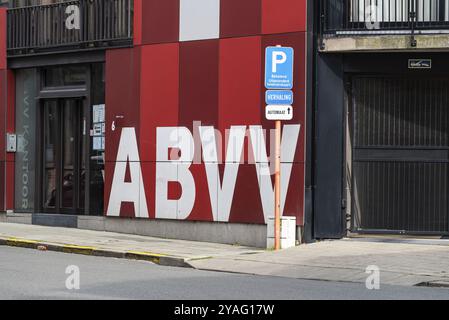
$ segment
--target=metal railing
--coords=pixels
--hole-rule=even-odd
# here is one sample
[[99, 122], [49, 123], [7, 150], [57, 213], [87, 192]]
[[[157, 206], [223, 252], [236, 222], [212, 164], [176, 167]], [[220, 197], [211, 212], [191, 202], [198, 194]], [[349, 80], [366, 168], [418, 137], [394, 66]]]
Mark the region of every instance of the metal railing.
[[321, 20], [321, 31], [324, 36], [352, 35], [363, 34], [407, 34], [430, 33], [449, 33], [449, 0], [320, 0]]
[[[79, 50], [79, 49], [122, 45], [131, 43], [133, 34], [133, 0], [75, 0], [51, 4], [8, 9], [7, 38], [8, 55], [21, 55], [60, 50]], [[75, 24], [76, 28], [67, 27], [67, 19], [78, 19], [79, 24]]]

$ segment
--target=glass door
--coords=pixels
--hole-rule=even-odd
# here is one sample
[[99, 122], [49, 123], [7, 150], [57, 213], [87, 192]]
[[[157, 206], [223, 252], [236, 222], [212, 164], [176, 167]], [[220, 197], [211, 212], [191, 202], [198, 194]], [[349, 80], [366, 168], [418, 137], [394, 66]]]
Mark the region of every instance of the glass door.
[[58, 108], [56, 100], [44, 101], [44, 109], [43, 113], [44, 117], [43, 134], [43, 140], [44, 144], [43, 148], [44, 164], [43, 182], [44, 186], [43, 193], [44, 198], [43, 201], [45, 209], [56, 209], [57, 205], [57, 177], [58, 173], [57, 162], [58, 132], [59, 125], [58, 120]]
[[84, 157], [85, 146], [83, 133], [84, 129], [82, 113], [83, 107], [82, 99], [54, 99], [43, 101], [43, 141], [43, 208], [45, 212], [80, 214], [84, 212], [85, 182], [86, 169]]

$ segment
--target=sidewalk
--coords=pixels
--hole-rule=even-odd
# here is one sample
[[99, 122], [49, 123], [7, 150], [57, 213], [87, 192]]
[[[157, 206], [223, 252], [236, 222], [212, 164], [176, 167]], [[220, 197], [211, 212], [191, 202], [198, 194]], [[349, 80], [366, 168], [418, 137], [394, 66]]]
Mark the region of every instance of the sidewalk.
[[163, 265], [185, 267], [192, 267], [188, 262], [200, 259], [207, 259], [213, 257], [238, 256], [244, 254], [262, 252], [262, 250], [248, 247], [199, 242], [166, 239], [124, 234], [76, 229], [48, 227], [20, 224], [0, 223], [0, 245], [6, 245], [49, 250], [70, 253], [76, 253], [89, 255], [146, 260]]
[[365, 272], [367, 267], [373, 265], [378, 266], [380, 270], [381, 284], [412, 286], [424, 283], [429, 283], [434, 286], [449, 286], [449, 240], [434, 241], [430, 240], [414, 240], [364, 239], [346, 239], [335, 241], [325, 241], [276, 252], [269, 252], [245, 256], [231, 256], [192, 262], [193, 266], [201, 269], [287, 277], [302, 279], [356, 282], [364, 283], [369, 275]]
[[354, 238], [335, 241], [325, 241], [276, 252], [246, 247], [199, 242], [155, 238], [106, 232], [0, 223], [0, 245], [10, 245], [59, 251], [63, 252], [148, 260], [163, 265], [189, 267], [206, 270], [318, 280], [358, 282], [364, 283], [368, 275], [364, 272], [369, 265], [377, 265], [381, 273], [381, 284], [413, 286], [422, 283], [432, 283], [436, 286], [449, 286], [449, 240], [429, 240], [415, 239], [403, 240], [379, 238]]

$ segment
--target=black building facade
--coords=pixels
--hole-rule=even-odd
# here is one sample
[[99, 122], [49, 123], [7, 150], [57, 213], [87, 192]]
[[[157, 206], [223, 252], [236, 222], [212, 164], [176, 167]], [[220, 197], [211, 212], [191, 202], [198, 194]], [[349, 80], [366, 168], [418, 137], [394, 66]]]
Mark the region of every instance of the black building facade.
[[447, 1], [408, 1], [323, 0], [315, 2], [316, 32], [315, 127], [315, 166], [314, 229], [316, 238], [339, 238], [350, 233], [381, 233], [431, 235], [447, 235], [449, 230], [449, 199], [448, 195], [449, 175], [449, 64], [447, 60], [449, 21], [449, 7]]

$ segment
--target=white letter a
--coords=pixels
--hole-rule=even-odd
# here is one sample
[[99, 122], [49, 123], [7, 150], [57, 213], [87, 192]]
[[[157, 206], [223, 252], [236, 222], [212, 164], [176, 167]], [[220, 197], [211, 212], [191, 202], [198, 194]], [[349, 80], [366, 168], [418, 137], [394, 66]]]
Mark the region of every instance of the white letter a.
[[[135, 218], [149, 218], [145, 192], [143, 181], [136, 135], [134, 128], [123, 128], [122, 130], [114, 173], [112, 186], [109, 201], [107, 216], [120, 216], [120, 211], [122, 202], [129, 202], [134, 204], [135, 214]], [[126, 168], [129, 163], [130, 173], [130, 178], [131, 182], [125, 182]]]
[[66, 19], [66, 23], [65, 24], [67, 29], [70, 30], [77, 29], [75, 30], [80, 30], [80, 10], [78, 6], [76, 5], [71, 5], [66, 8], [66, 14], [69, 15]]

